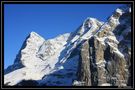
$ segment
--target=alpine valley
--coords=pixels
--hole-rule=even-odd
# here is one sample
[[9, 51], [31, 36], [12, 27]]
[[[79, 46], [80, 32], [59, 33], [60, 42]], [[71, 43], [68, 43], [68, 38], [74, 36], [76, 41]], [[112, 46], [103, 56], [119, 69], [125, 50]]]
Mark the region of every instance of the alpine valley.
[[131, 5], [124, 5], [119, 7], [113, 12], [111, 16], [109, 16], [106, 22], [102, 22], [94, 18], [90, 17], [86, 18], [82, 24], [76, 31], [57, 36], [56, 38], [46, 40], [35, 32], [32, 32], [28, 35], [14, 61], [14, 64], [10, 66], [4, 70], [4, 85], [7, 86], [115, 86], [122, 87], [131, 86], [132, 77], [131, 73], [132, 68], [131, 57], [131, 36], [132, 32], [131, 25]]

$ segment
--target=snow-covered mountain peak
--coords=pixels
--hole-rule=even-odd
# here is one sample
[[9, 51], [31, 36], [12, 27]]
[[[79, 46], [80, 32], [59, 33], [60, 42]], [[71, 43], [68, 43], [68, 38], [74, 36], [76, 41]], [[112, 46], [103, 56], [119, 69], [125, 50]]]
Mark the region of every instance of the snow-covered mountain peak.
[[96, 34], [97, 30], [105, 23], [101, 21], [100, 21], [95, 18], [89, 17], [87, 17], [82, 24], [75, 32], [71, 33], [70, 38], [69, 36], [69, 41], [72, 43], [80, 39], [80, 40], [87, 39], [88, 39], [95, 34]]
[[22, 63], [25, 67], [33, 67], [34, 64], [36, 64], [36, 61], [34, 61], [38, 59], [35, 58], [34, 60], [34, 57], [39, 48], [43, 43], [45, 41], [43, 37], [42, 37], [36, 33], [35, 32], [31, 32], [26, 39], [22, 47], [23, 47], [21, 51], [20, 52], [20, 59]]
[[33, 31], [29, 34], [32, 35], [37, 35], [40, 36], [35, 32]]
[[[128, 70], [126, 66], [125, 60], [130, 62], [131, 48], [130, 49], [131, 39], [131, 18], [130, 14], [131, 8], [124, 7], [117, 8], [105, 23], [94, 18], [89, 17], [85, 19], [81, 26], [73, 33], [69, 33], [63, 34], [51, 39], [46, 40], [36, 33], [32, 31], [26, 39], [16, 58], [15, 63], [9, 67], [5, 70], [8, 71], [4, 76], [4, 85], [24, 85], [23, 79], [24, 80], [29, 83], [29, 79], [37, 83], [35, 86], [70, 86], [74, 85], [89, 86], [105, 86], [103, 85], [112, 86], [124, 86], [128, 85], [127, 78], [131, 76], [128, 75]], [[128, 51], [130, 53], [127, 53], [127, 49]], [[127, 14], [127, 10], [129, 10], [128, 12]]]
[[44, 40], [45, 40], [43, 37], [36, 33], [37, 32], [32, 31], [29, 35], [29, 38], [38, 38]]
[[88, 18], [83, 22], [84, 29], [85, 27], [86, 29], [91, 27], [100, 26], [105, 22], [100, 21], [95, 18], [90, 17], [86, 17]]

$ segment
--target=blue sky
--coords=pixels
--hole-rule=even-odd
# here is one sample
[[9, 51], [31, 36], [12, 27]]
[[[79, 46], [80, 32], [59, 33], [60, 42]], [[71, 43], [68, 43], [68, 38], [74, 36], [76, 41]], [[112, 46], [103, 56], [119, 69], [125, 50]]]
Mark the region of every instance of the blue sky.
[[82, 23], [87, 17], [92, 17], [96, 18], [101, 21], [106, 21], [108, 17], [108, 16], [112, 15], [113, 11], [118, 7], [122, 5], [123, 4], [5, 4], [4, 7], [4, 68], [6, 68], [14, 62], [15, 58], [25, 39], [29, 34], [31, 31], [35, 31], [36, 32], [40, 35], [46, 39], [53, 38], [60, 34], [71, 32], [75, 31]]

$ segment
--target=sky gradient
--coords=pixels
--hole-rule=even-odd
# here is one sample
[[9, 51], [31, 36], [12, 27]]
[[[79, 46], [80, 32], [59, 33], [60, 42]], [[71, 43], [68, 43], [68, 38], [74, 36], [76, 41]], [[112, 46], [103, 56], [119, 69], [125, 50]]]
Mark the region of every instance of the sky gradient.
[[118, 7], [123, 5], [121, 4], [5, 4], [4, 7], [4, 68], [6, 68], [14, 62], [15, 58], [19, 51], [25, 39], [29, 34], [32, 30], [33, 31], [37, 33], [46, 39], [48, 39], [56, 37], [57, 35], [75, 31], [83, 22], [87, 17], [91, 17], [96, 18], [100, 21], [104, 21], [104, 23], [111, 14], [112, 16], [113, 11]]

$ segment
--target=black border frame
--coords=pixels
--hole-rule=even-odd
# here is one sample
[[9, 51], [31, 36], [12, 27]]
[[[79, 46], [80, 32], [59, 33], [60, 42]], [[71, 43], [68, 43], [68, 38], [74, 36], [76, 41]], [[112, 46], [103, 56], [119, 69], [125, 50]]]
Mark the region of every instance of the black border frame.
[[[1, 1], [1, 36], [0, 34], [1, 38], [1, 45], [0, 43], [1, 47], [1, 89], [132, 89], [134, 88], [134, 42], [133, 44], [134, 40], [134, 7], [133, 9], [134, 5], [134, 1]], [[131, 50], [132, 54], [131, 61], [132, 66], [132, 70], [130, 71], [133, 71], [132, 74], [133, 79], [132, 80], [132, 87], [121, 88], [113, 87], [115, 86], [111, 87], [110, 86], [106, 87], [108, 86], [103, 87], [97, 86], [93, 87], [95, 86], [82, 86], [84, 87], [80, 86], [54, 86], [38, 87], [39, 86], [33, 87], [26, 87], [22, 86], [24, 87], [17, 86], [19, 87], [15, 86], [4, 86], [4, 73], [3, 75], [4, 71], [4, 4], [131, 4], [131, 8], [132, 10], [131, 14], [132, 18], [131, 23], [132, 23], [131, 28], [133, 32], [131, 38], [132, 36], [132, 47], [131, 45], [132, 51]]]

